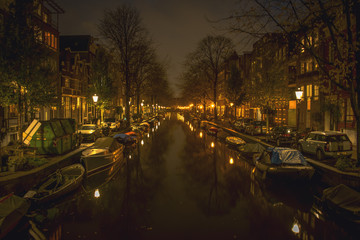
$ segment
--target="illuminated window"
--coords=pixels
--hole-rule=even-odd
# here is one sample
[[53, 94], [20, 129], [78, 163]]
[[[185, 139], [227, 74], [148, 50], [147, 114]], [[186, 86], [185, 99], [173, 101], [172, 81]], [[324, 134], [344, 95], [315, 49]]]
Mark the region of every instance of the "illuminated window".
[[313, 37], [313, 45], [314, 47], [318, 47], [318, 33], [319, 32], [315, 31]]
[[312, 85], [307, 85], [306, 88], [307, 86], [306, 93], [307, 91], [307, 96], [308, 98], [312, 97]]
[[318, 100], [319, 98], [319, 86], [318, 85], [314, 85], [314, 100]]
[[45, 12], [43, 15], [43, 21], [46, 23], [48, 23], [48, 16]]
[[305, 43], [305, 38], [302, 38], [301, 43], [301, 50], [300, 50], [302, 54], [305, 50], [305, 47], [304, 49]]
[[44, 36], [45, 34], [45, 44], [49, 46], [50, 46], [51, 37], [49, 32], [45, 32]]

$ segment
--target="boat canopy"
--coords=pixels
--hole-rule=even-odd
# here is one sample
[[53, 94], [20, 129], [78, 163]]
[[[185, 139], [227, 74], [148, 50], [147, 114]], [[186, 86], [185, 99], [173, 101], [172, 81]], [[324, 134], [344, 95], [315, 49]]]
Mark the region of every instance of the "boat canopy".
[[119, 147], [120, 149], [121, 145], [115, 138], [109, 137], [102, 137], [97, 139], [94, 144], [91, 148], [92, 149], [107, 149], [111, 152], [116, 151]]
[[308, 165], [308, 164], [303, 156], [298, 150], [289, 148], [280, 148], [277, 147], [273, 148], [268, 148], [267, 152], [268, 151], [271, 150], [271, 163], [274, 164], [278, 165], [282, 164], [297, 165]]
[[266, 148], [262, 145], [259, 143], [246, 143], [246, 144], [239, 147], [238, 149], [243, 152], [252, 152], [256, 153], [257, 152], [261, 152], [265, 150]]

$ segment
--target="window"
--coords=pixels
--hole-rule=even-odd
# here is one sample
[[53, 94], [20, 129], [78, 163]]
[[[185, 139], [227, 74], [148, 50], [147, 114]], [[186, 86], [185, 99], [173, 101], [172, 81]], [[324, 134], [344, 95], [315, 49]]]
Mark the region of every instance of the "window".
[[306, 62], [302, 62], [300, 66], [300, 74], [304, 74], [306, 70], [305, 67], [306, 69]]
[[45, 12], [43, 15], [43, 21], [46, 23], [48, 23], [48, 16]]
[[313, 96], [312, 91], [312, 85], [307, 85], [306, 88], [306, 93], [308, 98], [312, 97]]
[[301, 43], [301, 48], [300, 52], [303, 53], [304, 53], [305, 49], [304, 47], [305, 45], [305, 38], [302, 38]]
[[314, 85], [314, 100], [318, 100], [319, 98], [319, 86], [318, 85]]

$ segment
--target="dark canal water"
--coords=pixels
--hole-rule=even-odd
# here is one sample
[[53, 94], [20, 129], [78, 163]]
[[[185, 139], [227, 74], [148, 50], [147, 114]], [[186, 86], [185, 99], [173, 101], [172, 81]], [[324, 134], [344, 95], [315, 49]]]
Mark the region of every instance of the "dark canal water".
[[314, 187], [287, 185], [265, 185], [255, 177], [254, 168], [250, 160], [239, 156], [238, 152], [228, 148], [222, 140], [209, 135], [177, 115], [169, 115], [140, 142], [137, 148], [131, 151], [120, 165], [86, 178], [81, 189], [58, 202], [37, 210], [34, 220], [48, 238], [53, 239], [310, 239], [359, 239], [359, 227], [332, 217], [322, 212], [314, 196]]

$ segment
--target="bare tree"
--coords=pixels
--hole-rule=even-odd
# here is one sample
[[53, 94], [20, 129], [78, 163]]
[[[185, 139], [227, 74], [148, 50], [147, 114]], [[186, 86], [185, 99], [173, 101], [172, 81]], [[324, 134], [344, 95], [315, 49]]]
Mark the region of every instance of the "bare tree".
[[198, 66], [200, 71], [204, 74], [206, 81], [210, 82], [212, 94], [211, 99], [214, 103], [214, 117], [217, 121], [217, 106], [218, 88], [220, 81], [219, 76], [224, 67], [224, 63], [230, 56], [234, 50], [234, 46], [231, 39], [218, 35], [209, 35], [202, 39], [199, 43], [196, 49], [190, 56], [192, 59], [192, 65]]
[[209, 88], [210, 90], [209, 82], [205, 78], [203, 74], [196, 65], [191, 65], [191, 56], [189, 56], [184, 65], [185, 69], [180, 78], [181, 82], [181, 88], [182, 92], [181, 95], [183, 100], [189, 104], [193, 103], [196, 107], [198, 103], [202, 104], [204, 113], [204, 118], [206, 113], [206, 100], [209, 99]]
[[[276, 31], [284, 33], [290, 39], [304, 52], [310, 55], [315, 59], [319, 69], [325, 82], [324, 83], [327, 88], [322, 88], [328, 96], [341, 94], [349, 97], [352, 110], [356, 118], [357, 134], [357, 152], [358, 166], [360, 162], [360, 111], [359, 107], [360, 99], [360, 50], [359, 46], [360, 38], [360, 4], [359, 0], [318, 0], [314, 1], [308, 0], [287, 0], [283, 1], [275, 0], [254, 0], [252, 1], [242, 1], [241, 8], [227, 19], [231, 22], [230, 27], [232, 31], [247, 33], [253, 36], [262, 36], [267, 33]], [[329, 54], [324, 54], [326, 47], [329, 51]]]
[[123, 72], [125, 87], [125, 114], [128, 127], [130, 124], [130, 105], [129, 103], [131, 94], [131, 90], [134, 74], [132, 71], [134, 65], [138, 59], [139, 51], [141, 51], [144, 39], [147, 39], [147, 33], [145, 29], [142, 25], [141, 19], [138, 10], [133, 7], [125, 4], [113, 10], [105, 11], [104, 17], [100, 20], [99, 29], [100, 33], [115, 47], [119, 57], [119, 70]]

